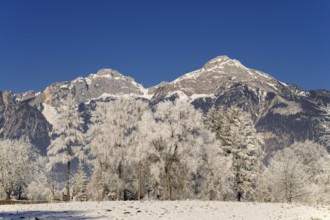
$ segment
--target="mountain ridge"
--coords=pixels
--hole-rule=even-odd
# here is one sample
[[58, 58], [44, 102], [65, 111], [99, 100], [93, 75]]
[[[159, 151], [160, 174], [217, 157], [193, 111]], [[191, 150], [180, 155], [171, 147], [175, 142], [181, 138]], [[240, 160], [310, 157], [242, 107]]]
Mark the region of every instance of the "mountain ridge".
[[[178, 98], [188, 99], [197, 108], [205, 112], [213, 106], [217, 107], [221, 106], [228, 107], [233, 105], [238, 106], [251, 113], [257, 129], [264, 137], [267, 151], [271, 152], [289, 145], [294, 141], [301, 141], [309, 139], [318, 140], [320, 135], [319, 121], [323, 119], [322, 113], [319, 109], [320, 105], [330, 103], [330, 91], [324, 90], [313, 90], [307, 91], [295, 85], [282, 82], [264, 72], [246, 67], [240, 61], [224, 56], [218, 56], [205, 63], [201, 68], [185, 74], [170, 82], [162, 82], [157, 85], [147, 88], [135, 81], [132, 77], [126, 76], [113, 69], [102, 69], [85, 77], [78, 77], [70, 81], [56, 82], [46, 87], [44, 91], [36, 93], [31, 91], [19, 94], [8, 92], [1, 93], [0, 100], [0, 110], [3, 114], [0, 119], [0, 137], [16, 137], [20, 134], [25, 134], [32, 138], [37, 146], [45, 149], [50, 141], [49, 133], [56, 114], [55, 108], [60, 105], [61, 101], [68, 93], [72, 94], [86, 116], [91, 112], [90, 103], [123, 96], [145, 99], [152, 106], [163, 100], [174, 100]], [[22, 117], [21, 121], [16, 119], [18, 115]], [[24, 123], [27, 119], [28, 123]]]
[[[292, 88], [296, 87], [300, 92], [305, 92], [314, 91], [316, 90], [305, 90], [294, 84], [281, 82], [272, 76], [261, 71], [245, 67], [239, 60], [229, 58], [227, 55], [220, 55], [208, 61], [199, 69], [184, 74], [174, 80], [167, 82], [168, 81], [163, 81], [156, 85], [148, 87], [145, 87], [141, 84], [137, 82], [131, 77], [120, 73], [119, 71], [108, 68], [99, 69], [96, 73], [92, 73], [85, 77], [80, 76], [70, 81], [55, 82], [46, 87], [43, 91], [36, 92], [32, 90], [22, 93], [17, 93], [9, 92], [14, 94], [18, 101], [25, 101], [43, 93], [48, 93], [49, 88], [58, 86], [62, 89], [71, 88], [76, 85], [79, 87], [79, 84], [83, 83], [90, 87], [94, 79], [104, 79], [123, 80], [131, 83], [136, 88], [131, 88], [127, 91], [122, 91], [126, 88], [121, 87], [119, 94], [135, 94], [150, 98], [154, 94], [154, 90], [164, 85], [173, 84], [175, 88], [178, 88], [182, 81], [195, 79], [199, 77], [204, 77], [208, 73], [210, 76], [210, 72], [221, 73], [228, 76], [221, 75], [228, 80], [240, 82], [243, 82], [242, 78], [237, 80], [237, 76], [233, 76], [233, 70], [227, 68], [229, 66], [242, 69], [248, 78], [245, 79], [251, 81], [261, 77], [267, 81], [274, 81], [278, 82], [284, 86], [292, 86]], [[117, 92], [108, 92], [102, 91], [102, 92], [114, 95], [118, 95]], [[274, 85], [269, 82], [268, 87], [274, 87]], [[206, 93], [197, 92], [197, 94], [204, 94]], [[193, 95], [188, 92], [188, 96]], [[326, 89], [319, 89], [327, 91]], [[96, 97], [91, 97], [95, 99]], [[192, 94], [196, 94], [196, 92]]]

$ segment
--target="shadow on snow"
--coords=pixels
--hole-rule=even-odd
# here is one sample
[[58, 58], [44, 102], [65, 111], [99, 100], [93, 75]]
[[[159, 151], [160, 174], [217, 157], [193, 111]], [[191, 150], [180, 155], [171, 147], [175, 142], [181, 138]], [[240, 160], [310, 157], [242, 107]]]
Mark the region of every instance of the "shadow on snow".
[[82, 210], [81, 212], [75, 211], [16, 211], [9, 211], [7, 212], [0, 212], [0, 220], [19, 220], [24, 219], [33, 220], [60, 219], [84, 220], [91, 219], [99, 219], [103, 217], [95, 217], [85, 216], [85, 214]]

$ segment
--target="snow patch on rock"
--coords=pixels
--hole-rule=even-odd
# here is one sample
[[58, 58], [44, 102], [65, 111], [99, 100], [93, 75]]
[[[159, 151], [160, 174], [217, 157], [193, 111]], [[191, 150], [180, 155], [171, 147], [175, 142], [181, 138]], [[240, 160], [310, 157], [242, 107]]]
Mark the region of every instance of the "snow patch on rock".
[[50, 124], [55, 125], [57, 124], [57, 120], [58, 114], [55, 108], [55, 107], [52, 106], [45, 103], [43, 103], [43, 109], [42, 113], [47, 120]]
[[187, 73], [173, 81], [170, 83], [177, 83], [183, 80], [192, 79], [190, 80], [195, 80], [201, 75], [202, 71], [198, 70], [197, 70], [195, 71], [194, 71]]
[[205, 94], [194, 94], [190, 96], [190, 99], [193, 100], [201, 98], [215, 98], [215, 95]]
[[286, 115], [286, 116], [290, 115], [294, 115], [299, 113], [303, 111], [303, 110], [299, 103], [294, 102], [290, 101], [284, 101], [283, 99], [283, 103], [286, 104], [286, 107], [278, 107], [272, 110], [274, 114]]

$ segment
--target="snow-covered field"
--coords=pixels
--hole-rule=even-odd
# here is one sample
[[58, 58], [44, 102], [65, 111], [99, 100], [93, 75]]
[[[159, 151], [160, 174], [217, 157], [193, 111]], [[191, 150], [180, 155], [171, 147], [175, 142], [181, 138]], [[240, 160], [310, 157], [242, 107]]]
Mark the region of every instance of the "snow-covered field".
[[113, 202], [78, 202], [66, 203], [44, 204], [20, 205], [4, 205], [0, 206], [0, 219], [14, 219], [12, 220], [25, 219], [39, 220], [46, 219], [71, 219], [76, 220], [99, 219], [110, 219], [117, 220], [126, 219], [140, 219], [144, 220], [151, 219], [176, 219], [199, 220], [199, 219], [208, 220], [214, 219], [221, 220], [236, 220], [234, 219], [254, 220], [258, 219], [263, 220], [271, 219], [314, 220], [330, 220], [330, 206], [307, 206], [295, 204], [244, 203], [230, 202], [196, 201], [146, 201], [142, 202], [132, 201], [115, 201]]

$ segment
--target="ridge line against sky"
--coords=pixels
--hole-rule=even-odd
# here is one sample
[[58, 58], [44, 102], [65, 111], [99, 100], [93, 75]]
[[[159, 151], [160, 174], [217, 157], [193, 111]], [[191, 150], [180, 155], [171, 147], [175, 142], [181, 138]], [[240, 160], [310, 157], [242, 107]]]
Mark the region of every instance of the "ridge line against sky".
[[201, 68], [206, 62], [219, 55], [227, 55], [231, 58], [238, 60], [247, 67], [265, 72], [281, 81], [298, 85], [307, 90], [314, 89], [330, 89], [330, 1], [325, 0], [311, 1], [283, 0], [273, 1], [251, 0], [216, 1], [208, 0], [203, 1], [143, 0], [139, 1], [89, 0], [51, 0], [47, 1], [37, 0], [26, 1], [18, 0], [0, 0], [0, 91], [9, 90], [16, 92], [24, 92], [30, 90], [41, 91], [47, 86], [55, 82], [72, 80], [80, 76], [84, 77], [103, 68], [114, 69], [125, 75], [130, 76], [145, 87], [153, 86], [163, 81], [171, 81], [188, 72]]

